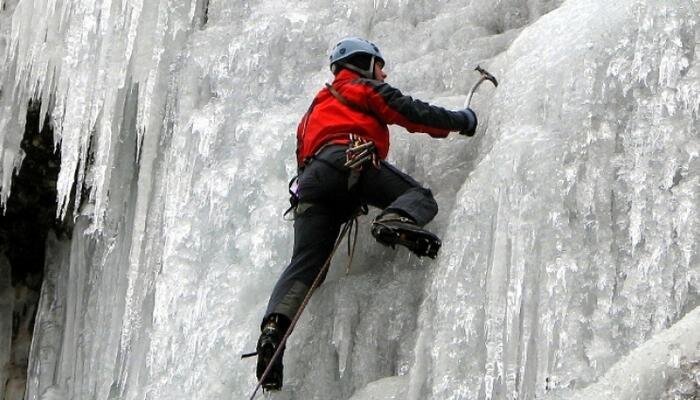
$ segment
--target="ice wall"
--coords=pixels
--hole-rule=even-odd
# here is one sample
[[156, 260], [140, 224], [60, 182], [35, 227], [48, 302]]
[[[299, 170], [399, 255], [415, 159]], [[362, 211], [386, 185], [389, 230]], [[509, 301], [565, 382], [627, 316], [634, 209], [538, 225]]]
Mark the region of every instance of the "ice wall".
[[[391, 160], [433, 189], [442, 211], [430, 226], [445, 242], [438, 261], [423, 260], [378, 246], [371, 238], [365, 217], [351, 273], [344, 275], [345, 255], [338, 256], [326, 283], [319, 289], [291, 339], [287, 355], [285, 389], [274, 398], [528, 399], [576, 395], [593, 399], [609, 371], [634, 377], [654, 376], [664, 386], [630, 389], [626, 398], [658, 398], [684, 374], [682, 366], [698, 361], [696, 337], [681, 344], [659, 335], [698, 306], [699, 154], [698, 126], [700, 87], [698, 1], [501, 1], [334, 1], [282, 2], [27, 0], [13, 4], [11, 34], [0, 79], [0, 152], [3, 200], [10, 195], [11, 175], [22, 159], [19, 143], [28, 98], [39, 97], [53, 124], [62, 159], [58, 198], [60, 215], [74, 202], [76, 224], [71, 244], [49, 241], [50, 254], [33, 344], [26, 399], [244, 399], [254, 387], [253, 361], [237, 358], [254, 347], [260, 318], [274, 281], [291, 254], [291, 225], [282, 221], [287, 182], [294, 172], [294, 127], [315, 93], [330, 76], [325, 61], [329, 50], [342, 35], [357, 34], [376, 40], [387, 58], [390, 83], [422, 99], [457, 109], [476, 76], [472, 69], [479, 62], [500, 79], [498, 91], [484, 86], [474, 102], [481, 123], [476, 137], [435, 140], [393, 128]], [[674, 348], [664, 365], [650, 362], [642, 368], [627, 367], [623, 358], [651, 338]], [[697, 317], [685, 321], [698, 332]]]

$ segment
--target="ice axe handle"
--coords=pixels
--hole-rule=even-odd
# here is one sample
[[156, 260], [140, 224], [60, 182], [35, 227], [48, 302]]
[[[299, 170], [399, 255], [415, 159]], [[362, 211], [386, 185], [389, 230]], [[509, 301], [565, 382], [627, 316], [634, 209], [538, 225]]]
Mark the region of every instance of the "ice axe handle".
[[474, 69], [481, 74], [480, 78], [474, 85], [469, 92], [467, 99], [465, 103], [465, 108], [470, 106], [473, 95], [479, 86], [486, 80], [491, 81], [496, 88], [498, 86], [498, 82], [496, 78], [490, 73], [479, 66]]

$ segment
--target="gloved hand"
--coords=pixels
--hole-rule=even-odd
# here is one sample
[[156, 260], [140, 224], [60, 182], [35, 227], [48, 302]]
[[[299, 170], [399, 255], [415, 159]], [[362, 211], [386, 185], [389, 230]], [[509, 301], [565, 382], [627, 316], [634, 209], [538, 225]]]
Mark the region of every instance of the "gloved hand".
[[464, 115], [467, 122], [467, 125], [461, 130], [459, 132], [460, 135], [464, 135], [470, 137], [475, 134], [478, 122], [475, 112], [471, 108], [466, 108], [460, 111]]

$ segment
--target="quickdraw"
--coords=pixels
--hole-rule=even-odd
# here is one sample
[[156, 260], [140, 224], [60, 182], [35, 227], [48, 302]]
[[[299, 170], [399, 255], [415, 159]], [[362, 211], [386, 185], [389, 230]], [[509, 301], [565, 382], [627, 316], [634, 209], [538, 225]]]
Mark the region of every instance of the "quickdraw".
[[360, 170], [365, 163], [370, 161], [375, 168], [379, 168], [379, 157], [377, 156], [375, 144], [371, 141], [354, 134], [350, 134], [350, 141], [348, 149], [346, 151], [346, 160], [345, 167], [356, 170]]

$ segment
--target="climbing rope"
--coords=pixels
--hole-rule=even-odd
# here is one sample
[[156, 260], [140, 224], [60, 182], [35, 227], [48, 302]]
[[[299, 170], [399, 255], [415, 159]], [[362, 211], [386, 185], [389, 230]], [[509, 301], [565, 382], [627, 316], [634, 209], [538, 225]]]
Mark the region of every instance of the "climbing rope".
[[[320, 285], [322, 278], [329, 268], [332, 258], [346, 234], [352, 230], [353, 225], [355, 225], [355, 242], [357, 235], [357, 215], [356, 215], [346, 222], [341, 230], [332, 250], [309, 289], [298, 310], [291, 322], [289, 326], [267, 366], [260, 378], [249, 400], [253, 400], [270, 371], [272, 366], [285, 346], [287, 340], [316, 288]], [[347, 269], [349, 271], [352, 254], [350, 254], [350, 258]], [[353, 243], [352, 248], [353, 254], [355, 245]], [[350, 243], [348, 240], [348, 249], [350, 249]]]

